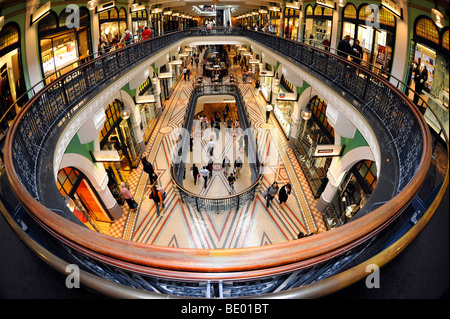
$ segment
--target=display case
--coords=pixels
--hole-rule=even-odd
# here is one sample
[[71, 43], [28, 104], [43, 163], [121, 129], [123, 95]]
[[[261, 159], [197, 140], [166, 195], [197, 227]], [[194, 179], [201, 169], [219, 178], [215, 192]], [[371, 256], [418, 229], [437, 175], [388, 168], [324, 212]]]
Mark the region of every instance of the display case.
[[42, 65], [44, 76], [46, 76], [69, 66], [76, 67], [79, 59], [78, 48], [77, 42], [75, 38], [75, 33], [61, 36], [47, 39], [41, 39], [40, 43], [41, 45], [41, 51]]

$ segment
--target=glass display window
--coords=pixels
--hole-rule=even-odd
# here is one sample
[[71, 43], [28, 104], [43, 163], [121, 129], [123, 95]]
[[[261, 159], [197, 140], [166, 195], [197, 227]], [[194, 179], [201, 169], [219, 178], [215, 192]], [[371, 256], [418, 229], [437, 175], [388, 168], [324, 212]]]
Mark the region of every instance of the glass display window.
[[44, 75], [45, 76], [72, 65], [76, 68], [79, 56], [78, 52], [78, 48], [75, 31], [64, 35], [48, 38], [44, 38], [40, 40], [42, 64]]

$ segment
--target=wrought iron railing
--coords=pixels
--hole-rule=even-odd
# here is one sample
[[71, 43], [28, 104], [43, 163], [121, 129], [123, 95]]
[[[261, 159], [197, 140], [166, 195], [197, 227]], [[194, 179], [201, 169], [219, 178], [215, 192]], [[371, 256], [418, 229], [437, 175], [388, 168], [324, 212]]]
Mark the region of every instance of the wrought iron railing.
[[[171, 169], [171, 174], [172, 180], [183, 202], [190, 205], [199, 211], [208, 211], [221, 212], [233, 210], [237, 210], [253, 200], [257, 189], [262, 179], [260, 161], [257, 154], [255, 137], [252, 131], [247, 112], [242, 95], [237, 85], [229, 85], [215, 84], [213, 85], [202, 85], [194, 87], [189, 100], [187, 110], [185, 114], [183, 127], [187, 133], [182, 136], [178, 143], [181, 145], [181, 152], [175, 149], [173, 163]], [[229, 95], [234, 96], [241, 127], [239, 131], [246, 135], [246, 140], [245, 151], [246, 151], [252, 178], [252, 182], [251, 186], [240, 192], [229, 196], [201, 196], [188, 190], [183, 187], [183, 178], [185, 171], [187, 151], [189, 143], [190, 131], [191, 133], [198, 98], [201, 96], [210, 96], [212, 95]]]
[[[374, 205], [374, 211], [337, 229], [298, 240], [268, 246], [237, 249], [181, 249], [132, 243], [93, 232], [81, 226], [70, 223], [64, 218], [52, 212], [39, 201], [36, 171], [43, 144], [50, 133], [67, 123], [71, 116], [77, 112], [86, 101], [114, 81], [117, 75], [167, 46], [188, 36], [203, 35], [200, 30], [192, 30], [176, 33], [129, 46], [93, 60], [58, 79], [36, 95], [25, 106], [12, 125], [5, 142], [5, 164], [11, 187], [21, 204], [16, 215], [26, 222], [35, 237], [43, 236], [48, 249], [74, 263], [79, 262], [85, 271], [114, 282], [137, 288], [154, 294], [195, 295], [191, 286], [204, 287], [202, 296], [224, 296], [224, 289], [242, 283], [243, 289], [233, 296], [243, 296], [248, 290], [253, 294], [281, 292], [284, 287], [296, 288], [329, 278], [342, 270], [343, 261], [356, 260], [368, 243], [377, 244], [376, 235], [389, 230], [389, 226], [407, 208], [422, 184], [430, 165], [431, 143], [429, 132], [420, 113], [406, 97], [383, 79], [356, 65], [330, 54], [293, 41], [245, 30], [222, 29], [208, 33], [237, 36], [244, 36], [272, 49], [313, 74], [354, 103], [360, 112], [374, 120], [371, 124], [388, 131], [379, 143], [387, 143], [395, 155], [390, 162], [401, 167], [396, 173], [399, 178], [392, 198], [384, 205]], [[443, 185], [424, 222], [430, 218], [442, 198], [442, 190], [448, 186], [448, 167]], [[417, 233], [415, 231], [399, 244], [404, 248]], [[158, 281], [159, 285], [150, 285], [143, 277]], [[366, 76], [359, 79], [353, 74], [359, 71]], [[295, 286], [285, 281], [297, 278]], [[115, 292], [126, 292], [118, 285]], [[22, 236], [26, 237], [19, 228], [15, 230]], [[273, 283], [272, 288], [266, 288], [269, 282]], [[326, 288], [322, 288], [322, 293], [327, 293]], [[419, 230], [425, 226], [420, 222]], [[309, 278], [306, 282], [300, 278]]]

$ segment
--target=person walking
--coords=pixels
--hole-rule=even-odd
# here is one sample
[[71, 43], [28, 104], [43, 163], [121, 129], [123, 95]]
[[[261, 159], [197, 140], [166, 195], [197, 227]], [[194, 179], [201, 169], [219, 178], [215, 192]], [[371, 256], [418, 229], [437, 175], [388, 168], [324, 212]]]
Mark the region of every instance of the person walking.
[[229, 156], [225, 156], [222, 163], [222, 168], [223, 168], [226, 175], [227, 175], [230, 167], [231, 167], [230, 160], [228, 157]]
[[362, 64], [361, 63], [363, 56], [363, 52], [362, 48], [358, 39], [355, 39], [352, 48], [352, 61], [358, 64]]
[[136, 201], [133, 198], [130, 191], [129, 190], [124, 182], [121, 182], [120, 186], [121, 186], [120, 192], [127, 203], [129, 207], [130, 211], [135, 211], [138, 205]]
[[215, 145], [213, 138], [210, 138], [210, 140], [208, 144], [208, 151], [210, 156], [213, 156], [213, 153]]
[[288, 183], [281, 187], [278, 194], [280, 203], [280, 208], [282, 203], [286, 203], [289, 195], [290, 195], [291, 191], [291, 187], [290, 183]]
[[160, 204], [163, 204], [163, 199], [161, 194], [157, 189], [155, 185], [153, 185], [151, 191], [149, 195], [149, 198], [153, 200], [155, 204], [156, 208], [157, 216], [159, 217], [161, 216], [160, 211]]
[[266, 200], [266, 208], [269, 208], [270, 204], [270, 201], [273, 200], [273, 199], [278, 192], [279, 188], [277, 183], [276, 181], [271, 185], [269, 187], [263, 194]]
[[196, 185], [197, 180], [199, 172], [198, 168], [195, 164], [194, 162], [193, 165], [191, 168], [194, 180], [194, 185]]
[[237, 174], [241, 172], [240, 171], [243, 165], [242, 159], [238, 156], [234, 163], [234, 168], [236, 177], [237, 179]]
[[143, 156], [141, 160], [141, 161], [143, 165], [143, 169], [148, 175], [150, 180], [150, 184], [153, 184], [157, 179], [157, 175], [156, 175], [152, 164], [148, 161], [147, 160], [146, 156]]
[[234, 188], [234, 184], [236, 180], [237, 179], [233, 176], [233, 172], [232, 174], [231, 172], [228, 178], [228, 182], [230, 187], [229, 195], [231, 195], [231, 189], [235, 194], [236, 192]]
[[201, 176], [204, 178], [204, 188], [208, 187], [207, 186], [208, 177], [210, 173], [206, 168], [206, 166], [203, 166], [203, 167], [200, 171]]
[[273, 110], [273, 106], [271, 104], [267, 104], [265, 108], [266, 114], [266, 123], [267, 123], [270, 117], [270, 114]]

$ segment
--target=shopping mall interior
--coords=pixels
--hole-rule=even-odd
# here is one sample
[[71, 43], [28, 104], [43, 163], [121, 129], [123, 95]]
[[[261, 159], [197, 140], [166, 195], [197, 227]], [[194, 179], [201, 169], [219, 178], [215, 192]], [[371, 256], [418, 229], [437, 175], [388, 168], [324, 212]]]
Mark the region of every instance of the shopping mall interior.
[[[7, 299], [228, 299], [448, 299], [449, 278], [448, 193], [449, 171], [449, 0], [338, 0], [266, 1], [204, 0], [90, 1], [0, 0], [0, 65], [1, 71], [0, 182], [0, 297]], [[81, 286], [70, 290], [71, 280]]]

